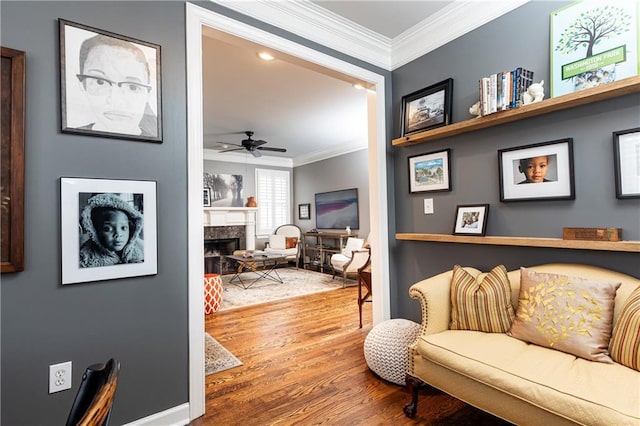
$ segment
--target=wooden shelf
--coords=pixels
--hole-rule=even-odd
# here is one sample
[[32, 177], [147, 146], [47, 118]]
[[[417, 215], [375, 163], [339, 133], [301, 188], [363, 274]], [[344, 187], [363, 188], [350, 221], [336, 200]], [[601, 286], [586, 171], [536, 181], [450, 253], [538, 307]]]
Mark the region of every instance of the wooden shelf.
[[640, 92], [640, 76], [634, 76], [611, 83], [549, 99], [505, 111], [501, 111], [488, 115], [417, 133], [392, 140], [392, 146], [407, 146], [448, 137], [512, 122], [599, 101]]
[[489, 236], [469, 236], [438, 234], [396, 233], [396, 239], [400, 240], [471, 244], [536, 247], [606, 251], [631, 252], [640, 252], [640, 241], [622, 241], [618, 242], [600, 241], [565, 240], [557, 238], [517, 237]]

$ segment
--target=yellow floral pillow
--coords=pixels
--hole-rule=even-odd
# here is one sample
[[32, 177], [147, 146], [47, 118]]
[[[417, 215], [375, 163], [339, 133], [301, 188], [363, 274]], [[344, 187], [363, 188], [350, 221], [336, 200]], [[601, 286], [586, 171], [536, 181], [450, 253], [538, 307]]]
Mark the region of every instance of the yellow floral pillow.
[[631, 294], [624, 305], [613, 330], [609, 349], [613, 360], [633, 369], [640, 371], [640, 285]]
[[514, 318], [514, 311], [511, 302], [511, 288], [506, 269], [503, 265], [496, 266], [488, 273], [484, 273], [474, 276], [457, 264], [453, 269], [453, 276], [451, 286], [451, 301], [452, 307], [450, 329], [455, 330], [468, 330], [499, 333], [507, 332]]
[[612, 328], [615, 294], [621, 283], [605, 282], [548, 273], [539, 273], [521, 267], [521, 283], [516, 318], [507, 334], [521, 340], [569, 353], [579, 357], [594, 361], [612, 363], [608, 349]]

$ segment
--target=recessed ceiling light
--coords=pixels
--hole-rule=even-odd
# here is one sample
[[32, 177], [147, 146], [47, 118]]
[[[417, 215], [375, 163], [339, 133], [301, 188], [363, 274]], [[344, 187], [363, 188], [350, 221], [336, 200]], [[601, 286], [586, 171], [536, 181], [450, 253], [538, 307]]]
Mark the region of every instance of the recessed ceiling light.
[[353, 85], [354, 88], [359, 90], [364, 89], [364, 86], [362, 84], [356, 83], [354, 84]]
[[261, 52], [257, 54], [260, 58], [266, 61], [270, 61], [275, 59], [272, 55], [267, 52]]

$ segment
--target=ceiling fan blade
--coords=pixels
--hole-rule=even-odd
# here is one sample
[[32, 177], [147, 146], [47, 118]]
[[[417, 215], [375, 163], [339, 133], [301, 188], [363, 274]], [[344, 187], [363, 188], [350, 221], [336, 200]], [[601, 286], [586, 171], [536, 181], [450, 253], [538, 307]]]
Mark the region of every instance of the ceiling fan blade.
[[267, 141], [261, 140], [252, 140], [252, 144], [254, 147], [258, 147], [259, 146], [267, 143]]
[[222, 145], [229, 145], [238, 147], [242, 147], [242, 145], [233, 143], [218, 141], [216, 141], [217, 144]]
[[256, 149], [261, 150], [267, 151], [282, 152], [286, 152], [287, 150], [283, 148], [279, 148], [263, 147], [259, 147]]
[[258, 150], [254, 149], [248, 151], [256, 158], [258, 158], [262, 156], [262, 155]]
[[218, 152], [221, 153], [234, 151], [238, 151], [246, 149], [242, 147], [239, 148], [235, 148], [225, 149]]

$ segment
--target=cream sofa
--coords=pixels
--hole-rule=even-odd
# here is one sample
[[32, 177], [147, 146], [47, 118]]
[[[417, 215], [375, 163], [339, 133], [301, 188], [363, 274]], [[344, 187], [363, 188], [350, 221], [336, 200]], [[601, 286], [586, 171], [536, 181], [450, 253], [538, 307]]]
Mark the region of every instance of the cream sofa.
[[[423, 320], [419, 337], [408, 349], [407, 387], [413, 399], [403, 410], [410, 419], [416, 415], [418, 404], [418, 387], [428, 384], [474, 406], [516, 424], [529, 425], [581, 424], [588, 425], [640, 425], [640, 372], [616, 363], [612, 364], [590, 361], [562, 352], [527, 343], [502, 333], [486, 333], [474, 331], [449, 330], [451, 312], [450, 291], [452, 270], [415, 283], [410, 289], [410, 296], [421, 301]], [[625, 300], [640, 283], [639, 279], [609, 270], [585, 265], [567, 264], [548, 264], [529, 268], [537, 271], [607, 281], [622, 282], [615, 297], [614, 324], [619, 315]], [[512, 292], [511, 303], [517, 310], [521, 271], [515, 270], [508, 273]]]

